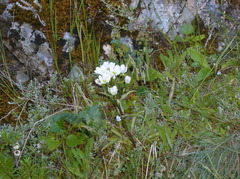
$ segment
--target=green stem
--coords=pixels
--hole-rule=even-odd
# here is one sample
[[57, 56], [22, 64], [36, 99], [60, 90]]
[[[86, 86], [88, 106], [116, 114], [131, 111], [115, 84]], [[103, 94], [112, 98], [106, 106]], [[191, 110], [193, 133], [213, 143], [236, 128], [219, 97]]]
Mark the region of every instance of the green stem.
[[[136, 144], [134, 138], [132, 134], [128, 128], [128, 127], [125, 120], [120, 121], [122, 122], [123, 128], [124, 128], [126, 133], [128, 137], [132, 143], [135, 148], [136, 146]], [[116, 106], [119, 110], [121, 116], [123, 116], [124, 115], [124, 111], [120, 103], [122, 102], [116, 100], [115, 102]]]

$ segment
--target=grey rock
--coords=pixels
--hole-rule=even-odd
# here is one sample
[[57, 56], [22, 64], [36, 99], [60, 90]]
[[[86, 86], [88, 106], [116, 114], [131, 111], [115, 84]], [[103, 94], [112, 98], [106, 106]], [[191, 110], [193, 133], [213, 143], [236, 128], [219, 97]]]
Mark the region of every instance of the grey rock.
[[72, 68], [68, 76], [70, 78], [74, 81], [77, 82], [81, 82], [85, 80], [85, 77], [82, 70], [79, 68], [81, 67], [79, 67], [75, 64]]
[[8, 32], [8, 37], [10, 37], [3, 41], [3, 43], [8, 49], [11, 53], [13, 53], [16, 58], [30, 70], [33, 75], [34, 76], [40, 79], [46, 79], [54, 73], [53, 60], [52, 50], [43, 33], [37, 30], [34, 30], [30, 24], [24, 23], [20, 25], [17, 23], [13, 23], [12, 26]]
[[[137, 19], [132, 22], [128, 25], [130, 30], [140, 30], [145, 29], [150, 26], [156, 30], [160, 30], [165, 33], [166, 33], [171, 37], [175, 36], [179, 31], [181, 26], [185, 23], [190, 23], [198, 15], [204, 24], [205, 27], [211, 28], [215, 28], [222, 31], [221, 26], [223, 23], [228, 32], [236, 32], [240, 30], [240, 24], [239, 26], [240, 16], [239, 17], [240, 12], [239, 9], [231, 7], [228, 1], [223, 1], [219, 2], [214, 0], [186, 0], [188, 1], [176, 0], [141, 0], [141, 12], [139, 16], [134, 18]], [[131, 5], [134, 9], [138, 6], [139, 0], [132, 0]], [[224, 12], [227, 12], [234, 20], [234, 22], [224, 17]]]
[[17, 71], [16, 80], [18, 83], [23, 84], [27, 82], [28, 80], [29, 82], [29, 78], [30, 79], [28, 75], [22, 71]]
[[[53, 63], [53, 55], [52, 50], [43, 32], [33, 28], [30, 24], [26, 23], [22, 23], [14, 22], [12, 16], [9, 11], [16, 3], [9, 3], [9, 1], [0, 1], [0, 4], [6, 5], [5, 9], [0, 16], [0, 26], [1, 26], [0, 30], [2, 37], [3, 41], [2, 42], [8, 51], [5, 53], [12, 54], [10, 59], [20, 62], [18, 68], [21, 69], [23, 65], [25, 70], [30, 74], [31, 78], [37, 78], [40, 80], [44, 80], [49, 78], [55, 71]], [[15, 75], [22, 79], [20, 74], [15, 71]], [[24, 81], [23, 79], [19, 81]]]
[[76, 38], [68, 32], [66, 32], [65, 31], [64, 36], [63, 38], [66, 42], [64, 46], [62, 51], [69, 53], [70, 52], [74, 49], [74, 45]]

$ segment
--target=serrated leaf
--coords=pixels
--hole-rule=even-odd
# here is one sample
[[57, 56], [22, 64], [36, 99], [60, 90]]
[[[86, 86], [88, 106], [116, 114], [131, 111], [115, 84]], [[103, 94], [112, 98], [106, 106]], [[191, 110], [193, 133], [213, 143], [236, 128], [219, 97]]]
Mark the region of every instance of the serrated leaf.
[[81, 121], [81, 120], [78, 115], [75, 114], [71, 112], [65, 112], [58, 114], [52, 117], [53, 120], [56, 121], [63, 120], [67, 121], [72, 124], [80, 123]]
[[60, 119], [62, 120], [54, 120], [53, 118], [49, 120], [50, 125], [50, 129], [51, 131], [59, 134], [63, 133], [65, 129], [64, 124], [64, 120]]
[[210, 69], [210, 67], [207, 61], [204, 56], [205, 55], [203, 55], [196, 50], [191, 48], [188, 48], [187, 51], [188, 55], [196, 62], [200, 64], [202, 67]]
[[205, 35], [203, 34], [201, 35], [199, 35], [192, 38], [192, 41], [196, 42], [199, 41], [203, 40], [205, 37]]
[[163, 72], [164, 76], [165, 76], [171, 79], [172, 81], [173, 79], [173, 77], [170, 72], [166, 71]]
[[77, 135], [69, 134], [71, 135], [67, 136], [66, 140], [66, 144], [70, 147], [75, 147], [79, 145], [80, 143], [81, 145], [81, 141], [80, 137], [76, 136]]
[[102, 113], [99, 108], [99, 106], [95, 105], [96, 106], [88, 107], [87, 108], [83, 110], [78, 113], [78, 117], [82, 119], [86, 124], [95, 129], [99, 129], [97, 128], [101, 127], [102, 119]]
[[50, 138], [45, 138], [44, 141], [46, 142], [46, 146], [47, 145], [49, 150], [52, 151], [59, 147], [60, 145], [60, 141], [59, 140], [55, 140], [54, 137], [48, 137]]
[[185, 35], [189, 35], [193, 33], [194, 31], [194, 27], [189, 23], [185, 24], [184, 23], [180, 30], [181, 33]]
[[153, 68], [150, 68], [148, 71], [148, 81], [153, 81], [157, 79], [161, 79], [160, 80], [163, 78], [161, 73]]

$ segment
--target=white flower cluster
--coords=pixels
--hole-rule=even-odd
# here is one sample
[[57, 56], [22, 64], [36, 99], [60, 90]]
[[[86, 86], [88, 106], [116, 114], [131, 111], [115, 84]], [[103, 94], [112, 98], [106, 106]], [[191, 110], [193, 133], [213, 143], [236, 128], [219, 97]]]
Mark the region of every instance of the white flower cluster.
[[[120, 65], [116, 65], [115, 63], [111, 62], [104, 62], [101, 66], [96, 68], [94, 72], [99, 75], [97, 79], [96, 78], [95, 83], [101, 86], [109, 83], [111, 79], [116, 79], [117, 76], [123, 74], [124, 74], [127, 72], [127, 68], [124, 64]], [[114, 87], [108, 88], [109, 93], [113, 95], [116, 95], [118, 91], [118, 90], [117, 86], [112, 86]], [[131, 77], [129, 76], [125, 76], [125, 83], [130, 83], [131, 79]]]

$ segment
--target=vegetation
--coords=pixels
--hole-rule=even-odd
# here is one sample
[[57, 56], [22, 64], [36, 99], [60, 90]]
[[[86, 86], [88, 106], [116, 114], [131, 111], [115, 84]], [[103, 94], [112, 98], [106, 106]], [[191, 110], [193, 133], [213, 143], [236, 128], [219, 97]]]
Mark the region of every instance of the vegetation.
[[[149, 34], [147, 30], [142, 32], [142, 37], [137, 39], [140, 45], [136, 48], [122, 39], [120, 33], [122, 29], [116, 28], [109, 44], [104, 46], [104, 50], [100, 54], [100, 49], [103, 45], [95, 34], [94, 26], [88, 26], [86, 13], [84, 19], [80, 19], [73, 13], [74, 21], [70, 23], [70, 29], [76, 28], [80, 42], [77, 48], [81, 55], [81, 61], [72, 61], [69, 54], [69, 66], [76, 64], [86, 67], [79, 79], [67, 77], [61, 70], [56, 54], [55, 63], [59, 73], [53, 77], [48, 82], [42, 83], [36, 80], [32, 80], [27, 84], [14, 87], [15, 83], [11, 78], [6, 67], [0, 76], [0, 80], [4, 82], [0, 87], [3, 92], [6, 86], [13, 93], [15, 97], [11, 99], [11, 103], [21, 108], [20, 112], [13, 111], [16, 119], [15, 124], [5, 124], [0, 126], [0, 178], [130, 178], [240, 178], [240, 165], [239, 161], [240, 151], [240, 86], [239, 82], [240, 76], [239, 69], [240, 63], [239, 36], [229, 39], [224, 49], [219, 52], [212, 53], [204, 44], [206, 37], [197, 30], [193, 24], [184, 24], [181, 29], [181, 34], [172, 39], [167, 39], [167, 48], [154, 49], [148, 42], [146, 38]], [[57, 53], [56, 43], [57, 39], [56, 19], [51, 12], [51, 20], [54, 52]], [[110, 77], [106, 76], [98, 71], [97, 67], [103, 68], [104, 63], [109, 62], [116, 65], [106, 68], [111, 72], [115, 71]], [[6, 65], [5, 51], [1, 51], [0, 57]], [[121, 70], [118, 66], [124, 65], [127, 69]], [[78, 8], [85, 9], [82, 2]], [[158, 43], [153, 39], [153, 43]]]

